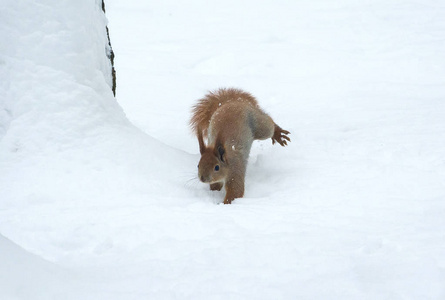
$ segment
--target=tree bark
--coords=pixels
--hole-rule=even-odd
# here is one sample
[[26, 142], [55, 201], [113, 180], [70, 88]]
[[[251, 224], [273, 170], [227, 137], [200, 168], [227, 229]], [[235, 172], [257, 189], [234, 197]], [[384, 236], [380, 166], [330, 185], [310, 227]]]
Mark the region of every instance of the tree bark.
[[[114, 65], [114, 56], [115, 58], [114, 52], [112, 49], [109, 32], [108, 26], [106, 26], [106, 29], [108, 41], [108, 50], [107, 56], [109, 59], [111, 63], [112, 86], [112, 90], [115, 97], [116, 95], [116, 73]], [[105, 13], [106, 13], [104, 0], [102, 0], [102, 9], [105, 15]]]

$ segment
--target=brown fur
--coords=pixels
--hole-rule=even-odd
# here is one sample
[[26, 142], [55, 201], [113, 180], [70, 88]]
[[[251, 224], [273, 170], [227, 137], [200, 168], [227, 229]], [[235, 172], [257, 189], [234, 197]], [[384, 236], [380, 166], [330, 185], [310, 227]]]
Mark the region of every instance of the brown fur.
[[289, 132], [280, 128], [259, 106], [257, 100], [250, 94], [241, 90], [232, 88], [230, 89], [220, 89], [214, 92], [210, 92], [193, 107], [190, 124], [198, 139], [201, 157], [198, 167], [198, 175], [201, 182], [210, 183], [210, 190], [221, 190], [224, 185], [226, 193], [223, 204], [230, 204], [234, 199], [244, 197], [244, 182], [248, 158], [253, 140], [263, 140], [271, 137], [273, 143], [277, 142], [284, 147], [290, 140], [288, 136]]

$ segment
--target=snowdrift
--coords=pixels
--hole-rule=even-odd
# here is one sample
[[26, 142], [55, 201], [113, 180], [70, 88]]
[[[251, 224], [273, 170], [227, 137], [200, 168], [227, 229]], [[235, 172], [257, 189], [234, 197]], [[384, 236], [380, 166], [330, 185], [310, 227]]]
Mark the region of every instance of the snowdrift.
[[48, 299], [48, 297], [59, 298], [65, 298], [69, 290], [74, 287], [74, 277], [69, 276], [67, 271], [23, 250], [23, 249], [1, 235], [0, 236], [0, 247], [1, 251], [0, 266], [0, 291], [2, 299]]
[[[127, 119], [111, 92], [110, 63], [106, 55], [107, 38], [105, 28], [107, 21], [101, 9], [101, 1], [57, 1], [29, 2], [7, 0], [2, 2], [0, 12], [0, 35], [2, 39], [0, 53], [0, 211], [12, 213], [1, 217], [1, 231], [24, 247], [47, 258], [54, 258], [35, 248], [35, 241], [39, 239], [38, 229], [29, 235], [23, 235], [23, 228], [14, 225], [14, 218], [34, 228], [33, 217], [46, 219], [49, 227], [39, 228], [46, 232], [53, 226], [57, 226], [61, 211], [67, 209], [107, 206], [131, 202], [131, 191], [137, 190], [149, 199], [151, 194], [164, 192], [169, 181], [168, 174], [155, 170], [172, 167], [178, 168], [177, 161], [183, 160], [184, 154], [151, 138], [134, 127]], [[46, 299], [58, 293], [67, 296], [66, 278], [68, 273], [34, 255], [28, 253], [1, 235], [0, 246], [1, 283], [0, 298]], [[40, 212], [32, 211], [42, 205], [46, 207]], [[20, 213], [30, 214], [21, 218]], [[165, 192], [167, 196], [175, 192]]]
[[[140, 132], [130, 124], [110, 91], [110, 63], [106, 55], [106, 20], [101, 9], [100, 1], [84, 1], [73, 4], [68, 2], [48, 1], [42, 4], [32, 4], [9, 1], [2, 12], [2, 35], [8, 38], [2, 45], [2, 79], [3, 87], [1, 127], [3, 132], [0, 147], [2, 165], [7, 171], [2, 173], [2, 183], [9, 183], [2, 189], [5, 201], [16, 205], [26, 199], [43, 197], [48, 201], [66, 199], [89, 201], [93, 195], [114, 198], [120, 190], [128, 188], [128, 184], [114, 181], [115, 176], [128, 179], [145, 177], [144, 181], [157, 180], [163, 181], [162, 174], [150, 176], [150, 171], [172, 161], [178, 154]], [[128, 165], [138, 165], [141, 174], [132, 174], [134, 170]], [[28, 195], [29, 191], [33, 191], [34, 195]]]

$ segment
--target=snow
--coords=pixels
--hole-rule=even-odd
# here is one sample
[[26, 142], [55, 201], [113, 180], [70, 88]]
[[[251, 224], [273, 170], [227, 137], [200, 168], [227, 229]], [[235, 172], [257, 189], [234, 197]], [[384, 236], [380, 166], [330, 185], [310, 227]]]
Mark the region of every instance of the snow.
[[[445, 39], [445, 6], [435, 1], [287, 1], [170, 1], [106, 1], [107, 15], [117, 72], [117, 99], [113, 98], [106, 49], [105, 19], [98, 1], [66, 1], [44, 0], [33, 3], [5, 0], [0, 5], [0, 214], [0, 299], [445, 299]], [[187, 126], [191, 106], [209, 90], [221, 87], [240, 87], [256, 96], [260, 104], [281, 127], [291, 132], [292, 141], [286, 149], [267, 141], [254, 143], [249, 161], [245, 198], [235, 200], [232, 205], [220, 205], [224, 192], [212, 192], [196, 178], [199, 145]]]

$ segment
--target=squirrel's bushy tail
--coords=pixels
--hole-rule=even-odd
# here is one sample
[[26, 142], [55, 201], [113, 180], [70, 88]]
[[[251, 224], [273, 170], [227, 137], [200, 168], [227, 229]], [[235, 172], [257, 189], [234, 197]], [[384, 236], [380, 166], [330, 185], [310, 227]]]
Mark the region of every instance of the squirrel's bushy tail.
[[204, 98], [200, 99], [196, 105], [192, 109], [192, 117], [190, 121], [190, 125], [194, 133], [198, 135], [200, 133], [205, 137], [207, 137], [210, 120], [212, 116], [218, 108], [227, 103], [231, 101], [239, 101], [248, 102], [255, 107], [259, 108], [257, 100], [249, 93], [246, 92], [239, 89], [232, 88], [226, 89], [227, 88], [222, 88], [213, 92], [209, 92]]

